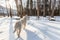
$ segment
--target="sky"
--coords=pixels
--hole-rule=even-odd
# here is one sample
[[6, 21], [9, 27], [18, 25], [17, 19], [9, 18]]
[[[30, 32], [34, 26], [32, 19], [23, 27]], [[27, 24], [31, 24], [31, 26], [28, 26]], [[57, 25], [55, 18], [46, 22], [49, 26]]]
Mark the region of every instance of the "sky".
[[[7, 2], [5, 0], [0, 0], [0, 4], [1, 6], [6, 7], [6, 3], [8, 8], [9, 8], [9, 4], [10, 4], [12, 9], [16, 9], [16, 5], [14, 0], [9, 0], [9, 2], [8, 1]], [[22, 0], [23, 6], [26, 7], [26, 2], [27, 2], [27, 0]], [[10, 3], [8, 4], [8, 3]], [[57, 0], [58, 1], [58, 0]]]
[[[8, 1], [7, 2], [5, 0], [0, 0], [0, 4], [1, 6], [6, 7], [6, 3], [9, 9], [9, 4], [11, 5], [12, 9], [16, 9], [16, 5], [14, 0], [9, 0], [9, 2]], [[27, 0], [22, 0], [23, 2], [22, 2], [24, 6], [26, 6], [26, 2]], [[9, 4], [8, 3], [9, 3]]]
[[[0, 6], [2, 6], [6, 8], [6, 5], [7, 5], [7, 8], [10, 8], [9, 5], [10, 4], [11, 7], [13, 10], [16, 10], [16, 5], [14, 0], [9, 0], [9, 2], [4, 0], [0, 0]], [[23, 7], [26, 7], [26, 2], [27, 2], [27, 0], [22, 0]], [[33, 0], [33, 1], [36, 1], [36, 0]], [[1, 13], [2, 11], [0, 11]], [[56, 4], [57, 7], [57, 4]], [[57, 0], [57, 1], [59, 1]], [[8, 3], [10, 3], [8, 4]], [[1, 10], [1, 8], [0, 9]], [[4, 10], [6, 12], [5, 10]], [[53, 1], [53, 0], [52, 0]], [[57, 2], [58, 3], [58, 2]]]
[[[2, 6], [6, 8], [7, 7], [8, 8], [10, 8], [9, 5], [10, 3], [10, 5], [13, 10], [16, 10], [16, 5], [14, 0], [9, 0], [9, 2], [4, 0], [0, 0], [0, 6]], [[4, 12], [2, 11], [3, 9], [5, 14], [7, 11], [6, 9], [5, 9], [0, 8], [0, 13]], [[23, 4], [25, 8], [26, 4], [25, 6], [26, 3], [26, 0], [21, 0], [23, 1], [22, 5]], [[17, 11], [12, 11], [15, 13]], [[9, 4], [8, 5], [8, 3], [9, 3]], [[25, 4], [24, 5], [24, 3], [25, 3]], [[6, 6], [6, 5], [7, 5], [7, 6]]]

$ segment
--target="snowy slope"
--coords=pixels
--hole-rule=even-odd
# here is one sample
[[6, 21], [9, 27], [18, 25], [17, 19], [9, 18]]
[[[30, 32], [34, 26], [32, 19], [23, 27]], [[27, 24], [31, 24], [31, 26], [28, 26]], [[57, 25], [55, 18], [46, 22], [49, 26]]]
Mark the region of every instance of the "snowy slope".
[[[56, 21], [49, 21], [47, 16], [46, 18], [44, 17], [40, 17], [39, 21], [38, 19], [37, 21], [37, 17], [31, 16], [29, 20], [27, 21], [27, 25], [25, 30], [22, 29], [21, 33], [20, 37], [21, 36], [19, 40], [60, 40], [60, 18], [59, 20], [60, 16], [57, 16], [55, 17]], [[20, 17], [16, 18], [18, 17], [9, 18], [11, 17], [2, 17], [4, 18], [0, 18], [0, 40], [16, 40], [17, 36], [16, 33], [13, 33], [15, 23], [19, 18]], [[17, 20], [15, 19], [17, 18]]]

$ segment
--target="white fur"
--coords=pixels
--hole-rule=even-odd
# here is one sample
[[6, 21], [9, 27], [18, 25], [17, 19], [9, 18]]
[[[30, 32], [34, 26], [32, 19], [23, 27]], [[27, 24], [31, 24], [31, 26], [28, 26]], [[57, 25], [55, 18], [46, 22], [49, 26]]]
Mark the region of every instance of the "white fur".
[[[14, 33], [15, 31], [18, 31], [19, 30], [19, 32], [17, 32], [18, 37], [20, 36], [21, 31], [22, 27], [25, 29], [26, 26], [26, 19], [27, 19], [27, 16], [23, 16], [23, 18], [20, 18], [20, 20], [16, 22], [14, 27], [15, 27]], [[24, 27], [23, 27], [24, 26]]]

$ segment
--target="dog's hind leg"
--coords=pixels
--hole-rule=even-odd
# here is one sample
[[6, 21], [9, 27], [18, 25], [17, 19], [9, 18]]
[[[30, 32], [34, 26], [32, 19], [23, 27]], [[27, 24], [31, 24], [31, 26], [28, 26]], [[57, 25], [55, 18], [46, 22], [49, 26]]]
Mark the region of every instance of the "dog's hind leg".
[[18, 38], [20, 38], [20, 36], [21, 30], [18, 30], [17, 33]]
[[15, 28], [16, 29], [12, 32], [15, 33], [17, 29]]

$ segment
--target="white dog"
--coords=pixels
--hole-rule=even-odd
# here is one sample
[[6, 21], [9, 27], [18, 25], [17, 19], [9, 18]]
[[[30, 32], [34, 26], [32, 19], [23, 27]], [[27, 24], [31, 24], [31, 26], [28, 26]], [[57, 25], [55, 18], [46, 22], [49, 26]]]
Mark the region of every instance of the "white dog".
[[[18, 38], [20, 37], [20, 35], [22, 27], [24, 28], [25, 30], [26, 24], [27, 15], [25, 16], [18, 21], [16, 23], [14, 27], [15, 27], [14, 33], [16, 30]], [[24, 26], [25, 27], [23, 27], [23, 26]]]

